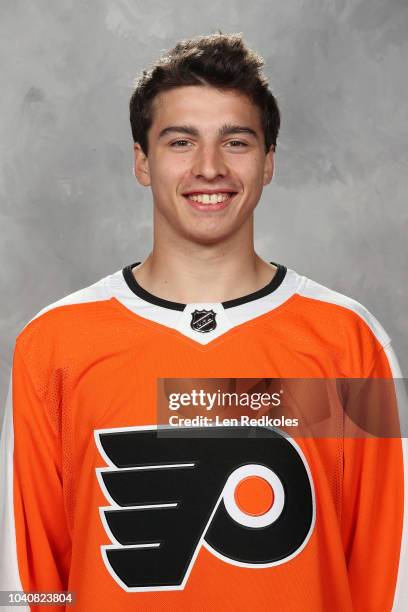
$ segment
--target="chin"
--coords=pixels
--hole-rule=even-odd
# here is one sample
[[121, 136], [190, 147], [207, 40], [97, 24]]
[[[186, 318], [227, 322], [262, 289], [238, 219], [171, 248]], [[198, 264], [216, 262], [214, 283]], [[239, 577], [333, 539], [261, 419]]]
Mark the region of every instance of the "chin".
[[190, 232], [186, 232], [185, 235], [190, 241], [197, 244], [208, 245], [212, 245], [225, 242], [224, 241], [232, 234], [227, 232], [218, 233], [214, 234], [214, 232], [196, 232], [194, 233]]

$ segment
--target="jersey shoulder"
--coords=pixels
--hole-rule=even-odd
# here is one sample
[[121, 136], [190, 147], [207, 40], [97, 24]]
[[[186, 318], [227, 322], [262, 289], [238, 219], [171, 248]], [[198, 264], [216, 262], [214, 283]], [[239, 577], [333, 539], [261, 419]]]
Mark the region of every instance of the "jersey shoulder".
[[349, 296], [334, 290], [305, 276], [300, 276], [301, 280], [297, 287], [296, 292], [302, 299], [302, 308], [307, 309], [307, 302], [311, 308], [320, 309], [321, 313], [330, 313], [332, 322], [342, 328], [346, 325], [351, 326], [355, 330], [356, 326], [370, 331], [382, 346], [386, 346], [391, 343], [391, 339], [382, 325], [375, 316], [368, 308], [358, 301]]
[[106, 282], [109, 277], [107, 276], [102, 278], [90, 285], [70, 293], [47, 305], [39, 311], [30, 319], [26, 325], [28, 325], [33, 321], [41, 317], [48, 312], [56, 311], [60, 308], [66, 306], [76, 305], [97, 302], [109, 299], [109, 295], [106, 289]]
[[47, 305], [37, 312], [20, 330], [16, 338], [16, 345], [26, 351], [34, 340], [44, 344], [57, 338], [61, 339], [68, 338], [74, 330], [79, 330], [82, 326], [86, 326], [98, 318], [98, 312], [103, 311], [104, 307], [111, 297], [107, 288], [107, 281], [113, 275], [108, 275], [89, 285], [68, 294]]

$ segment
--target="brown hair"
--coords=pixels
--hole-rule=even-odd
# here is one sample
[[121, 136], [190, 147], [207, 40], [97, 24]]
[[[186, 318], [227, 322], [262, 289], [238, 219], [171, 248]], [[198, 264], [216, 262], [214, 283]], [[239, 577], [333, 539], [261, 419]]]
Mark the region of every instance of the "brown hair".
[[155, 97], [161, 92], [178, 87], [193, 85], [208, 85], [224, 90], [236, 90], [245, 95], [260, 109], [266, 152], [272, 147], [276, 149], [276, 142], [280, 126], [280, 113], [276, 99], [268, 87], [268, 81], [262, 71], [264, 61], [259, 55], [247, 47], [240, 34], [225, 35], [220, 33], [180, 41], [169, 51], [155, 62], [149, 70], [144, 70], [135, 82], [135, 87], [130, 100], [130, 122], [134, 142], [138, 142], [146, 155], [148, 154], [148, 142], [147, 135], [153, 121], [152, 104]]

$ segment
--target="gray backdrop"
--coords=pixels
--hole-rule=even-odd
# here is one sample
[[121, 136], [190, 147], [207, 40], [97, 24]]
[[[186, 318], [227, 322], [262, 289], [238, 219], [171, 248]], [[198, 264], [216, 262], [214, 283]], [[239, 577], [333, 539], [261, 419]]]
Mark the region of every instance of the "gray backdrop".
[[407, 179], [408, 143], [407, 118], [408, 2], [404, 0], [309, 0], [274, 1], [220, 0], [208, 2], [201, 0], [58, 0], [3, 0], [0, 5], [0, 147], [0, 165], [1, 406], [5, 400], [15, 336], [39, 309], [65, 295], [87, 285], [133, 261], [145, 259], [151, 247], [152, 207], [149, 192], [138, 186], [132, 174], [132, 143], [128, 118], [128, 102], [134, 77], [144, 66], [182, 37], [215, 32], [243, 32], [247, 42], [265, 57], [271, 87], [282, 109], [282, 129], [278, 142], [275, 179], [265, 191], [256, 212], [256, 249], [261, 256], [284, 264], [362, 302], [379, 319], [393, 339], [405, 376], [408, 370], [407, 300], [405, 287], [407, 263]]

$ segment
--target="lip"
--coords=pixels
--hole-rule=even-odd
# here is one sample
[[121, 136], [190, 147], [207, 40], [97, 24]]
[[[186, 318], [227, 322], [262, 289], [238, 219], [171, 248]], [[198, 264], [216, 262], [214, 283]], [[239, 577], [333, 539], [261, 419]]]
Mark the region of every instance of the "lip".
[[210, 189], [194, 190], [186, 192], [185, 192], [181, 195], [185, 196], [203, 194], [211, 195], [221, 193], [231, 193], [235, 195], [237, 193], [235, 190], [222, 188], [223, 189]]
[[197, 193], [210, 193], [209, 191], [191, 192], [188, 194], [183, 194], [185, 201], [193, 208], [199, 211], [205, 211], [205, 212], [222, 210], [228, 207], [231, 203], [237, 194], [237, 192], [233, 192], [226, 190], [222, 191], [216, 191], [211, 193], [230, 193], [233, 194], [225, 201], [214, 204], [206, 204], [198, 202], [192, 200], [187, 197], [189, 195], [193, 195]]

